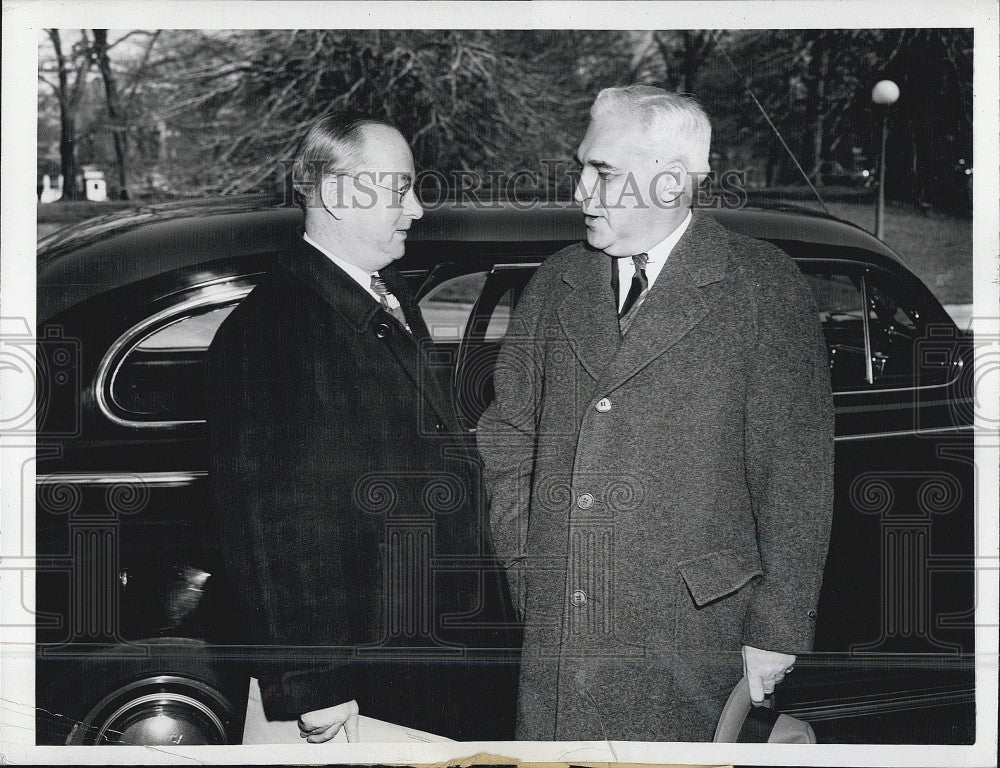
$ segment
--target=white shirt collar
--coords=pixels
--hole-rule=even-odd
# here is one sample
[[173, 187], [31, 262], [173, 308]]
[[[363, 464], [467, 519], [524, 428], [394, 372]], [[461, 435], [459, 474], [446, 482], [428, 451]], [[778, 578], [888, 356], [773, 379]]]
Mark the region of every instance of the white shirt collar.
[[[645, 271], [650, 288], [652, 286], [666, 262], [670, 254], [689, 226], [692, 219], [692, 212], [688, 210], [686, 217], [678, 227], [662, 241], [647, 251], [648, 260]], [[634, 265], [630, 257], [617, 258], [620, 275], [619, 283], [620, 287], [619, 306], [623, 303], [631, 282], [634, 271]]]
[[646, 269], [647, 277], [652, 285], [673, 249], [686, 231], [692, 219], [692, 214], [689, 209], [683, 221], [673, 232], [647, 252], [648, 259]]
[[370, 295], [378, 301], [380, 297], [371, 289], [371, 280], [373, 273], [367, 271], [353, 264], [348, 262], [337, 256], [321, 245], [309, 236], [308, 233], [303, 233], [303, 240], [318, 250], [331, 260], [334, 264], [345, 272], [360, 286]]

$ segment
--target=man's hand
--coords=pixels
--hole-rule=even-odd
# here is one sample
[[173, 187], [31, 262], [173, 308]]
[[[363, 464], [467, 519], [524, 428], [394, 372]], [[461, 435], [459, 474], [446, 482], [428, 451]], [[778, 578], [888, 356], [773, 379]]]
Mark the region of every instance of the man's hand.
[[348, 742], [359, 742], [359, 729], [358, 704], [354, 699], [345, 703], [335, 706], [308, 712], [299, 717], [298, 724], [301, 737], [312, 743], [321, 743], [333, 739], [343, 726], [345, 730]]
[[772, 694], [776, 684], [782, 681], [786, 673], [791, 672], [796, 656], [773, 651], [759, 649], [744, 645], [742, 648], [744, 664], [744, 674], [748, 681], [751, 698], [754, 704], [763, 704], [765, 694]]

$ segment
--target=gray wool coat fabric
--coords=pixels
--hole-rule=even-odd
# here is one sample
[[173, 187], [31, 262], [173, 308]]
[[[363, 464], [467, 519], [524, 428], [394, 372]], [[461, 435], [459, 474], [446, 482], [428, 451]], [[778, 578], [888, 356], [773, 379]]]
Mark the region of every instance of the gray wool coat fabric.
[[611, 291], [611, 258], [580, 243], [548, 258], [528, 285], [513, 315], [495, 373], [496, 400], [483, 416], [477, 434], [492, 498], [491, 522], [497, 553], [504, 563], [526, 625], [518, 699], [517, 737], [535, 740], [710, 740], [727, 696], [742, 674], [741, 644], [793, 654], [810, 650], [833, 503], [833, 413], [825, 347], [809, 287], [790, 258], [769, 244], [733, 234], [697, 211], [690, 227], [676, 246], [623, 339]]

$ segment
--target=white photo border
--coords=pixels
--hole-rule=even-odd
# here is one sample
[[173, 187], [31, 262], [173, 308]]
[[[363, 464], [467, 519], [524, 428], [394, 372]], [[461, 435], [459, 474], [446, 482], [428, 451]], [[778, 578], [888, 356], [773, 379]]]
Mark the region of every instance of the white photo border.
[[[11, 328], [35, 328], [35, 186], [38, 35], [44, 27], [181, 28], [195, 18], [200, 28], [510, 28], [610, 28], [655, 29], [970, 27], [974, 29], [974, 306], [976, 334], [995, 341], [977, 352], [987, 370], [977, 383], [984, 424], [998, 424], [998, 370], [988, 370], [1000, 337], [998, 183], [998, 76], [1000, 56], [997, 3], [981, 0], [941, 3], [930, 0], [896, 0], [874, 4], [857, 0], [701, 0], [697, 2], [378, 2], [194, 0], [107, 1], [3, 0], [3, 74], [0, 305], [5, 334]], [[969, 746], [941, 746], [576, 743], [527, 742], [383, 745], [350, 744], [259, 747], [40, 747], [34, 745], [34, 628], [0, 618], [0, 762], [104, 764], [219, 762], [238, 764], [322, 762], [349, 763], [497, 763], [521, 761], [556, 763], [628, 763], [881, 766], [996, 766], [997, 729], [998, 487], [998, 442], [994, 433], [977, 434], [977, 743]], [[34, 589], [31, 568], [34, 549], [33, 436], [0, 435], [0, 486], [3, 490], [0, 540], [0, 617], [27, 616]], [[0, 372], [4, 414], [34, 396], [34, 371]]]

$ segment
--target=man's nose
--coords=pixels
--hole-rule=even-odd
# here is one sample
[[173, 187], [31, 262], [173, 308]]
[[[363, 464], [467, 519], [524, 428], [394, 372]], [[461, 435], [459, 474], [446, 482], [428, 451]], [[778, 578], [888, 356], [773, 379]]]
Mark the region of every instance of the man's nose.
[[585, 210], [592, 207], [599, 202], [598, 185], [596, 175], [590, 168], [584, 168], [577, 180], [574, 190], [574, 200], [582, 205]]
[[424, 214], [424, 210], [417, 197], [412, 187], [403, 198], [404, 212], [409, 217], [414, 220], [420, 219]]
[[584, 213], [588, 213], [598, 206], [600, 202], [597, 192], [596, 185], [587, 185], [582, 176], [574, 188], [574, 200], [581, 204], [581, 208]]

